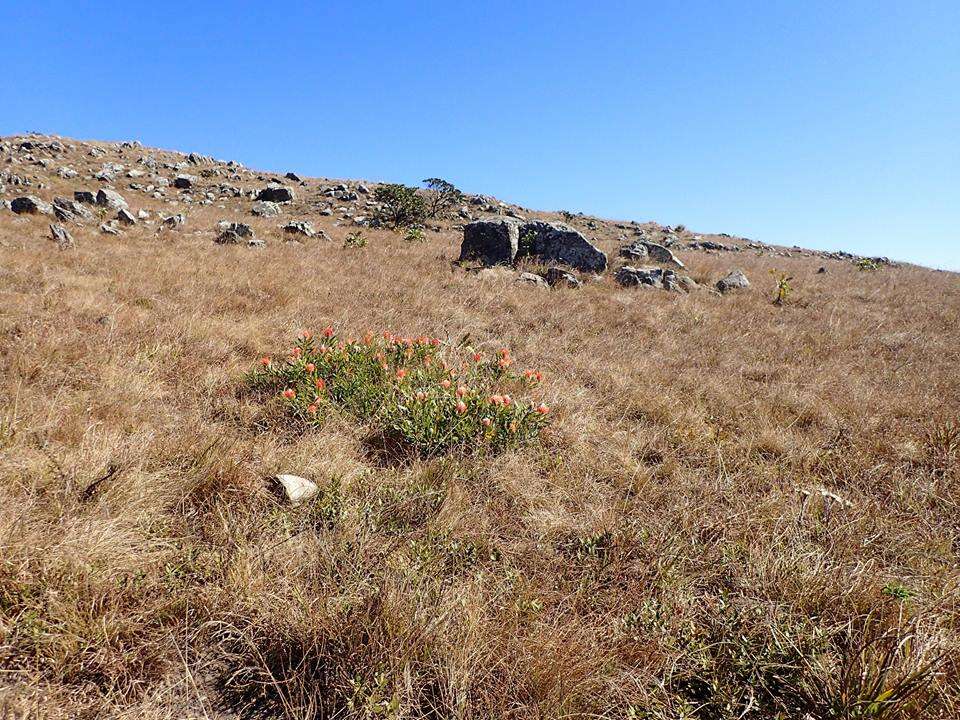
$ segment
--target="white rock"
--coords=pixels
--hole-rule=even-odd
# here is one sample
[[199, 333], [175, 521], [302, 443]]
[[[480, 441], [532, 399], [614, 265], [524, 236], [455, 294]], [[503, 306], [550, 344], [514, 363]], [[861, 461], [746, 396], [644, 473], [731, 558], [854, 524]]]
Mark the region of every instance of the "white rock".
[[320, 491], [316, 484], [309, 480], [299, 476], [288, 474], [280, 474], [275, 476], [277, 481], [281, 484], [288, 498], [293, 505], [297, 505], [313, 497]]

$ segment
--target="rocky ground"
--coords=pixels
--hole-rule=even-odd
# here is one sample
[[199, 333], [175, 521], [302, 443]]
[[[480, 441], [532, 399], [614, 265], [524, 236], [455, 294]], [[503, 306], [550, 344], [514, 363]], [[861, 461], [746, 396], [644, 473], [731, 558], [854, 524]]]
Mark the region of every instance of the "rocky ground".
[[[249, 170], [232, 161], [121, 144], [29, 135], [0, 139], [0, 668], [0, 717], [48, 717], [685, 718], [956, 717], [960, 709], [957, 650], [960, 532], [960, 277], [874, 258], [790, 248], [656, 224], [533, 210], [470, 194], [415, 235], [381, 227], [375, 184]], [[551, 409], [542, 443], [494, 455], [473, 453], [400, 459], [371, 444], [368, 429], [345, 417], [308, 431], [265, 414], [243, 388], [243, 377], [263, 355], [283, 356], [299, 329], [328, 326], [353, 337], [384, 331], [492, 354], [508, 346], [516, 363], [544, 373], [534, 400]]]

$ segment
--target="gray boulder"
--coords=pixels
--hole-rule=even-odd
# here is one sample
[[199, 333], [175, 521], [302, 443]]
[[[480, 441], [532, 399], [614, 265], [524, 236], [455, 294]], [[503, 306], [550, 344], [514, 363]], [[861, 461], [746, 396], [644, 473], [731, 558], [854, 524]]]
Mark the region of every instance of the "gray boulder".
[[543, 276], [550, 287], [555, 287], [580, 288], [583, 284], [576, 276], [560, 267], [550, 267]]
[[641, 241], [643, 246], [647, 249], [650, 259], [656, 262], [670, 265], [678, 269], [683, 269], [685, 266], [667, 247], [647, 241]]
[[49, 227], [52, 239], [55, 241], [60, 249], [65, 249], [71, 247], [75, 244], [73, 238], [66, 228], [59, 224], [50, 224]]
[[173, 182], [173, 186], [178, 189], [189, 189], [193, 187], [194, 182], [198, 179], [194, 176], [186, 174], [176, 175]]
[[74, 198], [76, 202], [88, 204], [96, 204], [96, 198], [95, 194], [89, 191], [74, 191]]
[[284, 232], [291, 235], [297, 235], [312, 238], [317, 236], [317, 232], [313, 227], [311, 223], [304, 221], [292, 221], [282, 226]]
[[641, 241], [636, 241], [620, 248], [619, 255], [622, 257], [633, 260], [646, 260], [651, 256], [645, 244]]
[[258, 192], [256, 199], [262, 201], [267, 201], [277, 203], [290, 202], [295, 199], [295, 195], [292, 189], [277, 183], [271, 183]]
[[526, 284], [530, 284], [540, 288], [548, 289], [550, 286], [545, 278], [536, 274], [528, 272], [521, 272], [516, 279], [517, 282]]
[[281, 211], [279, 206], [277, 203], [270, 201], [255, 202], [251, 209], [251, 213], [256, 216], [263, 217], [274, 217], [279, 215]]
[[117, 214], [116, 218], [122, 225], [131, 226], [136, 224], [136, 218], [126, 209], [120, 209]]
[[256, 237], [251, 227], [244, 223], [221, 221], [218, 225], [219, 234], [214, 241], [219, 244], [245, 244], [252, 247], [263, 247], [267, 244]]
[[24, 196], [16, 198], [11, 201], [11, 210], [17, 214], [36, 214], [53, 215], [53, 209], [51, 205], [34, 196]]
[[75, 201], [60, 197], [56, 197], [53, 201], [53, 211], [57, 218], [62, 222], [69, 222], [92, 221], [95, 216], [81, 204]]
[[129, 207], [125, 199], [115, 190], [108, 188], [102, 188], [97, 192], [96, 199], [96, 204], [113, 210], [128, 209]]
[[518, 257], [529, 256], [545, 261], [563, 263], [584, 272], [603, 272], [607, 267], [607, 256], [590, 242], [579, 232], [573, 228], [562, 223], [550, 223], [539, 221], [532, 221], [523, 224], [520, 229]]
[[722, 294], [731, 290], [748, 288], [750, 284], [746, 276], [742, 271], [738, 269], [731, 272], [717, 283], [716, 287]]
[[514, 219], [500, 217], [479, 220], [465, 225], [459, 261], [478, 260], [485, 265], [512, 264], [517, 256], [520, 227], [520, 223]]

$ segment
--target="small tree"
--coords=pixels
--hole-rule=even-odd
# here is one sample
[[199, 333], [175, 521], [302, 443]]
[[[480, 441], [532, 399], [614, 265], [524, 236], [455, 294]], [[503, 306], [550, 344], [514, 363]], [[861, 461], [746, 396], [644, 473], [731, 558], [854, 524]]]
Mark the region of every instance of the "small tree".
[[381, 206], [376, 215], [380, 221], [395, 229], [408, 226], [422, 221], [426, 217], [427, 207], [423, 197], [419, 195], [417, 188], [398, 184], [385, 184], [377, 187], [374, 195], [375, 199]]
[[451, 183], [440, 178], [428, 178], [422, 181], [426, 186], [428, 215], [432, 218], [438, 217], [457, 204], [461, 203], [463, 199], [463, 193]]

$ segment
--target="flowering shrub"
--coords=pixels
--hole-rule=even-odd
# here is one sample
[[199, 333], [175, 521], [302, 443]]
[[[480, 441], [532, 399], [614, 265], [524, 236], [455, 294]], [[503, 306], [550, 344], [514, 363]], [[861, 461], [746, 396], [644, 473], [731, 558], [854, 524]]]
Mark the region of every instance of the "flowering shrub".
[[293, 416], [318, 427], [329, 413], [339, 411], [379, 427], [428, 456], [458, 448], [487, 447], [497, 450], [535, 441], [547, 421], [548, 406], [520, 397], [541, 383], [541, 373], [531, 370], [516, 375], [511, 369], [512, 360], [506, 348], [491, 356], [469, 349], [463, 352], [449, 347], [434, 338], [399, 338], [388, 332], [377, 338], [371, 332], [361, 339], [339, 337], [330, 326], [317, 337], [304, 330], [286, 358], [278, 362], [266, 356], [248, 376], [249, 386], [260, 391], [277, 394]]

